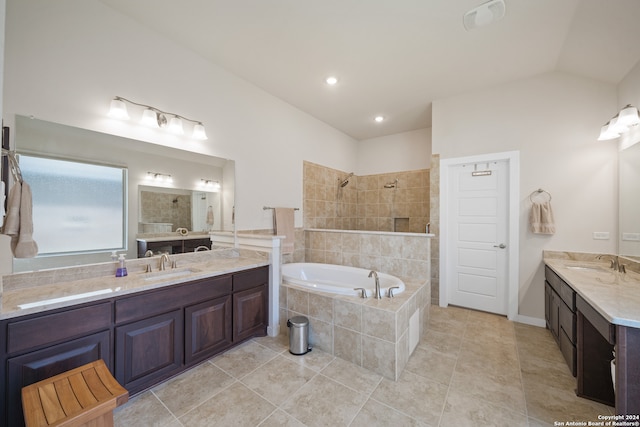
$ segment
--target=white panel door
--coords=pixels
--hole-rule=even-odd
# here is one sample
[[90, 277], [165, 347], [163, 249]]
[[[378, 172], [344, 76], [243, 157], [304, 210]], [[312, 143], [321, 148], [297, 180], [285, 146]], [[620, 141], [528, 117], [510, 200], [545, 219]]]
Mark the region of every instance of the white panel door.
[[455, 305], [501, 314], [507, 314], [507, 288], [508, 266], [507, 262], [508, 222], [508, 160], [458, 165], [449, 168], [450, 193], [449, 198], [449, 242], [447, 254], [448, 259], [448, 303]]

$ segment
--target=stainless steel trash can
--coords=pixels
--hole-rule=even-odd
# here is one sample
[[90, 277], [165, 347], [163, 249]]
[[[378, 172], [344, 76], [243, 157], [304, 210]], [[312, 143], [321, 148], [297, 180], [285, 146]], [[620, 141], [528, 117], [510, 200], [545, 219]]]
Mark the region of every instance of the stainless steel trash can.
[[291, 354], [298, 355], [303, 355], [311, 350], [308, 343], [309, 331], [309, 321], [307, 317], [301, 316], [296, 316], [288, 320], [287, 325], [289, 328], [289, 350]]

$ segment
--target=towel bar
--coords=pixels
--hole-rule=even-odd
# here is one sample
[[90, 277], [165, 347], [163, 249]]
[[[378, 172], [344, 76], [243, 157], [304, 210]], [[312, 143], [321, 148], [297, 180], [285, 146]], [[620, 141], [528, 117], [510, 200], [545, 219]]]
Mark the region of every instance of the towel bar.
[[[274, 207], [264, 206], [263, 205], [263, 210], [275, 209]], [[294, 208], [294, 211], [299, 211], [300, 209], [298, 208]]]

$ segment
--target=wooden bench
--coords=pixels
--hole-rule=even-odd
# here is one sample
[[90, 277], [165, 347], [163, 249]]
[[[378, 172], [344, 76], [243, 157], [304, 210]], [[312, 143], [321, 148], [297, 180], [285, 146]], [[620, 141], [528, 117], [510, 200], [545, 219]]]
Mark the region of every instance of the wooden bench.
[[112, 376], [102, 359], [30, 385], [22, 388], [22, 401], [26, 427], [57, 426], [89, 426], [94, 427], [113, 426], [113, 409], [128, 401], [128, 392]]

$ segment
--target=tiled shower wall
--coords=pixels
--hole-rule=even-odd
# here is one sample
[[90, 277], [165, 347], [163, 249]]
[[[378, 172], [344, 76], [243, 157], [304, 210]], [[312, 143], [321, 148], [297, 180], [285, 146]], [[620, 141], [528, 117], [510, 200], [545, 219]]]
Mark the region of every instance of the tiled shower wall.
[[435, 305], [439, 305], [439, 267], [440, 255], [439, 251], [440, 221], [439, 211], [440, 205], [440, 154], [433, 154], [431, 159], [430, 200], [430, 211], [431, 233], [436, 234], [431, 240], [431, 302]]
[[[349, 183], [341, 188], [340, 184], [350, 173], [304, 161], [303, 169], [304, 228], [352, 230], [415, 232], [423, 234], [429, 221], [430, 205], [430, 173], [429, 169], [350, 177]], [[394, 187], [384, 188], [392, 183]]]
[[172, 223], [172, 232], [179, 228], [186, 228], [192, 231], [191, 210], [191, 195], [141, 191], [140, 198], [141, 212], [143, 213], [140, 221], [143, 223]]

